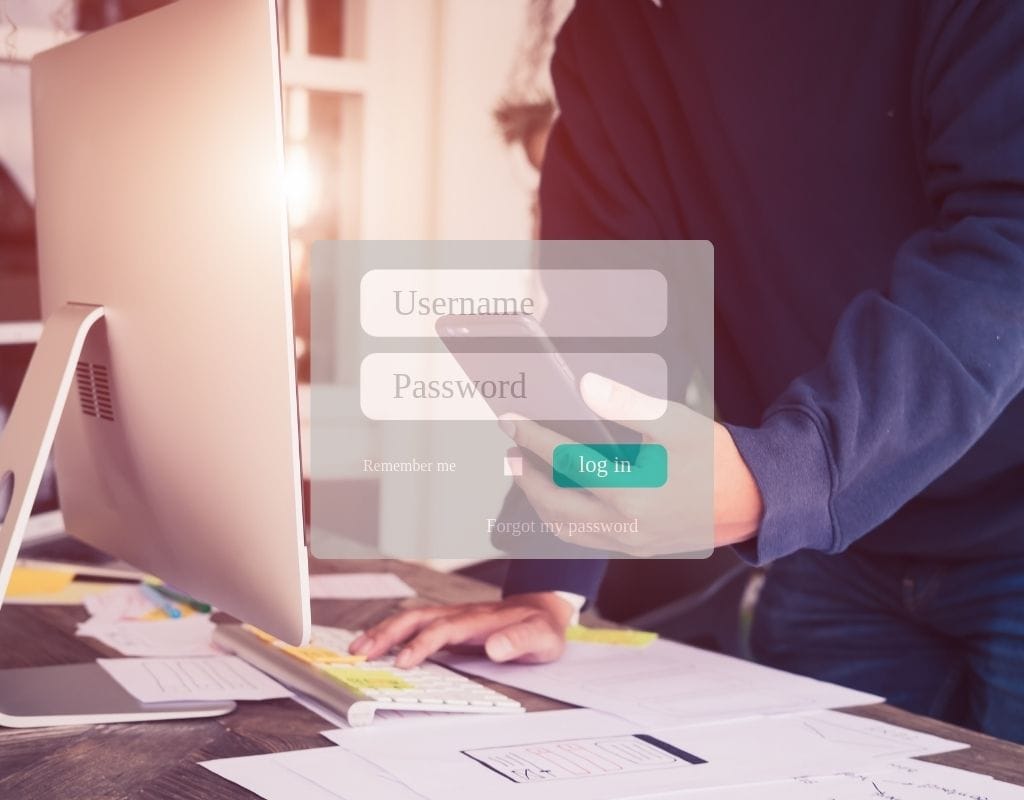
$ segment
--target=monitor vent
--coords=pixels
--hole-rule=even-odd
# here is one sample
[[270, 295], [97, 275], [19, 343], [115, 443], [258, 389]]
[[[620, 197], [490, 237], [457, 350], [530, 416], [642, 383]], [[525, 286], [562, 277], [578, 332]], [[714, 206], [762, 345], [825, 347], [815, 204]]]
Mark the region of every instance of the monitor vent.
[[104, 365], [80, 361], [76, 368], [76, 379], [81, 409], [85, 415], [108, 421], [115, 421], [108, 368]]

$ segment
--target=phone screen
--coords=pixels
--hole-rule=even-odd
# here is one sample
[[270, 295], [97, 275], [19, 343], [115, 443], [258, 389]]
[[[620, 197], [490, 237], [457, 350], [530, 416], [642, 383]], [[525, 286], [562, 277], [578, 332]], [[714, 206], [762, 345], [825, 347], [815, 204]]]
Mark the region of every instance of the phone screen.
[[[496, 416], [514, 413], [537, 422], [580, 444], [621, 445], [621, 458], [632, 461], [640, 436], [629, 428], [600, 418], [586, 405], [579, 391], [579, 380], [553, 342], [533, 316], [511, 315], [449, 315], [440, 318], [436, 324], [438, 335], [472, 381], [494, 378], [494, 353], [503, 353], [503, 363], [509, 363], [508, 353], [542, 354], [543, 358], [530, 357], [530, 393], [518, 398], [504, 397], [486, 400]], [[558, 406], [560, 412], [558, 420], [544, 419], [548, 409]]]

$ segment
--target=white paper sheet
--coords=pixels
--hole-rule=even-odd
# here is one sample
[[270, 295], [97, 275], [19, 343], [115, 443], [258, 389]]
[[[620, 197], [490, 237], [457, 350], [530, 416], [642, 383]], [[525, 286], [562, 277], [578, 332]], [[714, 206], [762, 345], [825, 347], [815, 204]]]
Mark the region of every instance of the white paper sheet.
[[150, 658], [98, 659], [97, 663], [104, 669], [127, 691], [143, 703], [156, 703], [191, 700], [204, 701], [237, 700], [259, 700], [290, 697], [292, 693], [283, 686], [235, 656], [216, 656], [208, 658]]
[[771, 669], [757, 664], [661, 639], [642, 649], [570, 641], [561, 660], [545, 665], [495, 664], [483, 657], [443, 654], [437, 660], [468, 674], [483, 677], [575, 705], [615, 714], [640, 725], [650, 728], [860, 705], [881, 702], [882, 698], [828, 683]]
[[[983, 775], [902, 757], [896, 760], [872, 759], [868, 770], [765, 782], [761, 780], [727, 788], [688, 789], [675, 784], [666, 792], [645, 795], [646, 781], [632, 781], [616, 797], [684, 798], [688, 800], [853, 800], [929, 800], [1023, 800], [1024, 789], [998, 782]], [[202, 765], [269, 800], [294, 800], [299, 797], [315, 800], [415, 800], [438, 795], [413, 789], [371, 762], [342, 747], [335, 747], [206, 762]], [[811, 715], [818, 726], [826, 729], [838, 716], [854, 722], [843, 726], [843, 737], [862, 750], [866, 735], [879, 737], [886, 748], [906, 749], [912, 744], [925, 751], [948, 746], [941, 740], [839, 714]], [[553, 778], [532, 787], [507, 781], [494, 772], [495, 779], [511, 786], [517, 795], [592, 798], [609, 796], [593, 788], [601, 779], [578, 780]], [[586, 711], [542, 713], [544, 734], [552, 737], [583, 724], [591, 725], [590, 739], [603, 738], [609, 718], [606, 714], [595, 717]], [[474, 796], [478, 786], [470, 788], [460, 773], [453, 773], [446, 763], [431, 765], [431, 753], [421, 748], [404, 751], [404, 759], [418, 762], [419, 768], [438, 778], [441, 796], [452, 797], [452, 786], [459, 786], [459, 795]], [[723, 730], [713, 735], [716, 749], [732, 740], [745, 748], [745, 737], [735, 737], [735, 728], [751, 724], [747, 722], [702, 728], [707, 732]], [[346, 744], [371, 733], [373, 729], [331, 732]], [[452, 736], [452, 727], [435, 729], [430, 738]], [[488, 786], [488, 799], [510, 793]], [[506, 738], [521, 734], [520, 725], [505, 731]], [[408, 743], [392, 739], [392, 752]], [[490, 719], [484, 727], [493, 728], [503, 720]], [[507, 749], [518, 753], [523, 747], [521, 741]], [[634, 778], [646, 772], [635, 764]], [[588, 755], [586, 751], [575, 751], [574, 758]], [[486, 734], [472, 738], [487, 742]], [[622, 726], [622, 721], [612, 720], [612, 726]], [[416, 739], [425, 740], [421, 728]], [[794, 747], [804, 742], [792, 740]], [[479, 749], [468, 752], [479, 756]]]
[[[856, 772], [837, 775], [803, 778], [789, 781], [686, 793], [683, 797], [689, 800], [749, 800], [752, 796], [762, 800], [935, 800], [940, 797], [949, 800], [1023, 800], [1024, 788], [996, 781], [985, 775], [921, 761], [908, 760], [885, 765], [884, 771]], [[678, 792], [661, 797], [679, 797]]]
[[350, 573], [338, 574], [310, 575], [310, 598], [317, 599], [372, 599], [405, 598], [416, 596], [415, 590], [396, 575], [389, 573]]
[[[436, 800], [451, 797], [451, 788], [458, 785], [460, 794], [497, 800], [528, 797], [543, 800], [577, 797], [599, 800], [789, 779], [810, 774], [826, 774], [852, 770], [880, 770], [893, 759], [958, 749], [963, 745], [870, 720], [830, 711], [649, 731], [668, 753], [674, 749], [687, 755], [669, 763], [650, 761], [644, 769], [625, 770], [606, 760], [603, 764], [589, 755], [603, 746], [620, 753], [620, 739], [646, 733], [631, 722], [586, 709], [532, 713], [514, 718], [490, 718], [432, 728], [428, 737], [421, 727], [392, 726], [349, 731], [334, 739], [342, 747], [364, 758], [424, 796]], [[533, 751], [546, 753], [547, 759], [563, 757], [563, 771], [556, 775], [546, 774], [544, 766], [518, 773], [525, 781], [514, 781], [474, 756], [493, 748], [504, 748], [521, 757]], [[569, 760], [562, 743], [587, 739], [592, 745]], [[589, 775], [580, 769], [580, 759], [591, 764]]]
[[312, 781], [296, 772], [289, 769], [279, 760], [281, 754], [269, 754], [222, 759], [200, 762], [201, 766], [267, 800], [339, 800], [339, 796], [322, 788]]
[[94, 618], [80, 624], [77, 629], [77, 635], [92, 637], [125, 656], [154, 657], [182, 657], [219, 655], [224, 653], [211, 641], [216, 625], [205, 614], [194, 614], [180, 619], [145, 621], [108, 621]]
[[107, 622], [137, 620], [153, 613], [156, 609], [153, 603], [144, 595], [136, 584], [127, 584], [86, 598], [84, 604], [90, 616], [90, 621]]
[[[827, 800], [933, 800], [938, 797], [956, 800], [1023, 800], [1024, 788], [996, 781], [984, 775], [921, 761], [904, 760], [881, 765], [878, 772], [857, 772], [704, 790], [677, 790], [650, 797], [696, 800]], [[415, 800], [423, 797], [362, 759], [340, 748], [319, 748], [295, 752], [215, 760], [201, 763], [206, 768], [268, 800], [334, 800]]]
[[[676, 790], [650, 797], [698, 800], [819, 800], [933, 800], [938, 797], [956, 800], [1023, 800], [1024, 788], [996, 781], [984, 775], [917, 760], [902, 760], [878, 765], [878, 771], [837, 774], [702, 790]], [[319, 748], [295, 752], [215, 760], [201, 763], [206, 768], [268, 800], [333, 800], [415, 800], [423, 797], [364, 760], [341, 748]], [[579, 796], [567, 791], [565, 797]]]
[[346, 800], [422, 800], [423, 796], [404, 785], [392, 776], [360, 757], [337, 747], [329, 747], [284, 754], [277, 759], [279, 764], [313, 782], [320, 788]]
[[202, 766], [268, 800], [415, 800], [422, 800], [422, 796], [406, 787], [362, 758], [337, 747], [326, 747], [292, 752], [224, 759], [201, 762]]

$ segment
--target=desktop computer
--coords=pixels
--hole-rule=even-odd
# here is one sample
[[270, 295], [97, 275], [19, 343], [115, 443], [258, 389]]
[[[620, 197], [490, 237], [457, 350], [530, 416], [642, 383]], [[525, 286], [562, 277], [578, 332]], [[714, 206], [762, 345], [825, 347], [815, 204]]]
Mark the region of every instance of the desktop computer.
[[[38, 55], [31, 66], [41, 297], [44, 329], [0, 442], [0, 482], [13, 480], [11, 505], [0, 529], [0, 596], [8, 583], [49, 450], [53, 445], [61, 504], [69, 533], [295, 645], [309, 638], [310, 616], [301, 507], [300, 465], [284, 179], [282, 107], [276, 9], [273, 0], [184, 0]], [[143, 708], [94, 664], [0, 671], [0, 725], [17, 726], [213, 715], [231, 710], [231, 703]]]

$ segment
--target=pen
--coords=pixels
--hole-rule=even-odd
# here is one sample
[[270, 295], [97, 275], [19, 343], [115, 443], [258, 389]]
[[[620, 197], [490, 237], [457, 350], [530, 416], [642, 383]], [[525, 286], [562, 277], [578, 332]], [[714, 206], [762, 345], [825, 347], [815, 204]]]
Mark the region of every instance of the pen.
[[140, 589], [147, 599], [170, 617], [176, 619], [182, 616], [181, 611], [169, 600], [162, 595], [156, 588], [149, 584], [145, 583], [140, 583]]
[[154, 584], [150, 584], [154, 590], [170, 600], [189, 606], [194, 610], [203, 613], [209, 613], [213, 610], [209, 604], [196, 600], [187, 595], [165, 585]]

